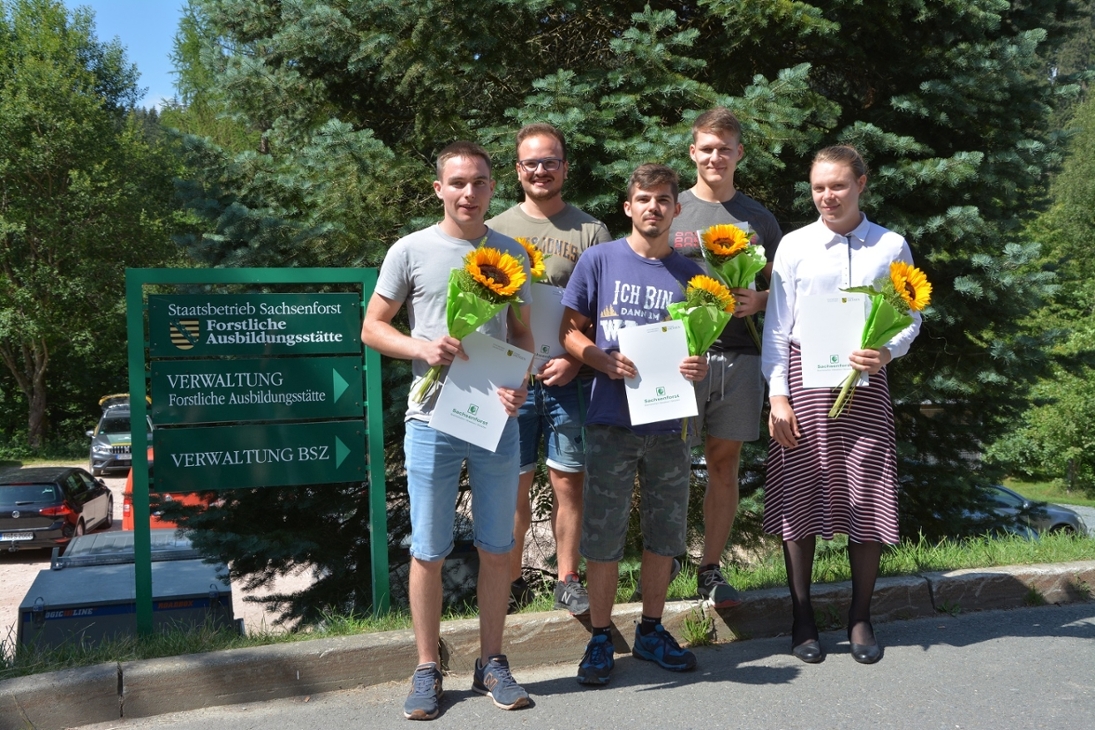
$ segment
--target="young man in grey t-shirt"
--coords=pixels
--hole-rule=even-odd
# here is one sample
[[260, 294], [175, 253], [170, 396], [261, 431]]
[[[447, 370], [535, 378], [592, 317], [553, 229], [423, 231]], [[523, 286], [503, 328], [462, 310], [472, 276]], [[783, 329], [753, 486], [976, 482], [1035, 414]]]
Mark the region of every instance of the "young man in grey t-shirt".
[[[437, 717], [442, 689], [439, 650], [442, 592], [441, 572], [444, 560], [452, 549], [456, 503], [462, 466], [466, 460], [471, 484], [475, 544], [479, 552], [478, 604], [480, 612], [480, 655], [476, 660], [472, 690], [487, 695], [503, 710], [528, 706], [529, 696], [514, 680], [501, 648], [509, 589], [508, 566], [513, 544], [513, 516], [515, 511], [519, 461], [517, 413], [527, 396], [527, 388], [499, 388], [499, 397], [510, 417], [495, 453], [430, 428], [428, 424], [443, 376], [420, 403], [410, 397], [406, 417], [405, 458], [411, 517], [409, 598], [419, 663], [403, 710], [406, 719], [425, 720]], [[440, 223], [402, 238], [388, 250], [364, 318], [362, 342], [387, 356], [412, 360], [414, 377], [411, 394], [431, 366], [449, 366], [456, 357], [467, 359], [460, 341], [448, 335], [445, 314], [450, 270], [462, 267], [465, 254], [483, 244], [526, 260], [524, 251], [515, 240], [488, 229], [483, 221], [494, 189], [489, 156], [479, 145], [459, 141], [443, 149], [438, 158], [434, 191], [444, 204], [444, 218]], [[530, 306], [523, 304], [518, 318], [509, 306], [478, 331], [531, 351], [534, 343], [528, 326]], [[412, 329], [408, 336], [392, 325], [393, 317], [406, 304]], [[518, 292], [522, 302], [529, 302], [528, 283]]]
[[[584, 419], [592, 388], [592, 372], [567, 353], [547, 361], [535, 374], [528, 399], [520, 411], [521, 470], [514, 534], [516, 545], [511, 562], [511, 612], [530, 602], [533, 595], [521, 573], [525, 537], [531, 523], [530, 491], [534, 480], [541, 441], [545, 444], [546, 463], [553, 496], [551, 522], [556, 543], [558, 577], [554, 589], [554, 607], [578, 616], [589, 613], [588, 593], [579, 578], [579, 553], [585, 460]], [[526, 238], [545, 254], [545, 275], [542, 284], [565, 288], [581, 254], [593, 245], [612, 240], [604, 224], [562, 199], [562, 188], [569, 169], [564, 136], [550, 124], [530, 124], [516, 134], [517, 174], [526, 199], [486, 223], [491, 229], [510, 236]]]
[[[766, 309], [767, 291], [736, 289], [737, 306], [734, 317], [708, 353], [709, 373], [696, 387], [699, 412], [697, 434], [706, 427], [705, 451], [708, 480], [704, 503], [704, 549], [698, 577], [698, 593], [717, 607], [737, 606], [741, 599], [721, 574], [720, 564], [738, 507], [738, 473], [743, 442], [758, 439], [764, 388], [760, 367], [760, 351], [749, 335], [744, 319]], [[734, 187], [736, 166], [744, 154], [739, 120], [729, 110], [719, 107], [701, 114], [693, 124], [690, 156], [696, 165], [697, 179], [694, 186], [680, 195], [681, 212], [672, 225], [670, 240], [674, 250], [702, 263], [700, 233], [712, 225], [728, 223], [751, 229], [765, 250], [768, 263], [763, 272], [766, 281], [771, 274], [772, 262], [782, 234], [776, 219], [766, 208]]]

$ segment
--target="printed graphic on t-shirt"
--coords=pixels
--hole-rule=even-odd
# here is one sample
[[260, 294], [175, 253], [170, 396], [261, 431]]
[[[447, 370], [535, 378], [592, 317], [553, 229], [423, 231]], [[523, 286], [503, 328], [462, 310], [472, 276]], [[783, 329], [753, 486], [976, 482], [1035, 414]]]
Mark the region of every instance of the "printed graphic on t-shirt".
[[678, 299], [680, 293], [648, 285], [638, 285], [616, 279], [613, 283], [613, 298], [611, 304], [603, 308], [599, 314], [598, 321], [604, 340], [611, 344], [618, 343], [618, 333], [621, 328], [661, 321], [665, 319], [667, 305]]
[[[702, 231], [692, 230], [684, 230], [671, 233], [671, 244], [676, 251], [690, 258], [697, 259], [702, 256], [700, 235]], [[757, 232], [753, 231], [748, 221], [742, 221], [732, 218], [730, 223], [744, 230], [750, 234], [750, 244], [758, 244]]]
[[552, 236], [527, 236], [526, 238], [546, 255], [563, 257], [573, 263], [577, 261], [583, 250], [571, 243], [571, 242], [559, 239]]

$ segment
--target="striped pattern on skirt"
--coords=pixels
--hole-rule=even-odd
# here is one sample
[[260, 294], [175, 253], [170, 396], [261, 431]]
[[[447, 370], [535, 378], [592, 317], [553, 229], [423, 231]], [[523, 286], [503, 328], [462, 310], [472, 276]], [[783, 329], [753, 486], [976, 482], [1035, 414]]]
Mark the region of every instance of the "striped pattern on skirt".
[[855, 388], [850, 404], [839, 418], [831, 419], [827, 415], [840, 390], [834, 389], [803, 389], [800, 350], [792, 344], [789, 367], [790, 401], [801, 433], [796, 449], [786, 449], [773, 440], [769, 443], [763, 524], [764, 531], [792, 541], [815, 535], [831, 540], [835, 532], [847, 534], [853, 542], [898, 543], [896, 448], [893, 412], [885, 370], [870, 376], [870, 386]]

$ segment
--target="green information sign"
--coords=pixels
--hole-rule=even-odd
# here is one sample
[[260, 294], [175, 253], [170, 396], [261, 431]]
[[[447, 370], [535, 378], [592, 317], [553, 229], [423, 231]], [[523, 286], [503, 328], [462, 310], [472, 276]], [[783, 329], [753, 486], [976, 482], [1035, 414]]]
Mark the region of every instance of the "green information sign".
[[361, 302], [359, 295], [320, 293], [316, 294], [178, 295], [149, 295], [148, 302], [150, 357], [161, 358], [244, 355], [360, 354]]
[[365, 480], [365, 425], [362, 420], [293, 424], [277, 424], [191, 428], [166, 428], [155, 431], [155, 467], [157, 491], [168, 492], [211, 490], [248, 487], [268, 487], [331, 483]]
[[318, 357], [220, 360], [162, 360], [151, 363], [151, 416], [155, 425], [256, 420], [282, 420], [361, 417], [362, 411], [362, 377], [360, 357]]

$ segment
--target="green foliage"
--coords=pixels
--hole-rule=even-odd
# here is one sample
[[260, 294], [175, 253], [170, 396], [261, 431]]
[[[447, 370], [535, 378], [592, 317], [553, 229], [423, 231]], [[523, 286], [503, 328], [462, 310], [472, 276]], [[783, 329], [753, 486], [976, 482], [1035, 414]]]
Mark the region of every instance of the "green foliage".
[[[720, 103], [741, 116], [746, 154], [736, 177], [740, 188], [765, 203], [789, 231], [814, 217], [804, 181], [813, 151], [832, 142], [852, 142], [864, 152], [873, 171], [863, 205], [872, 219], [905, 235], [936, 291], [914, 351], [891, 368], [903, 481], [901, 523], [904, 534], [938, 537], [965, 532], [978, 485], [998, 480], [1003, 467], [979, 462], [979, 453], [1023, 412], [1027, 387], [1048, 368], [1044, 350], [1054, 333], [1027, 330], [1027, 318], [1053, 290], [1054, 281], [1021, 228], [1044, 198], [1046, 174], [1060, 162], [1060, 138], [1049, 126], [1053, 108], [1076, 87], [1050, 83], [1048, 63], [1075, 25], [1075, 6], [1059, 0], [941, 2], [837, 0], [823, 5], [783, 0], [583, 3], [572, 0], [444, 0], [286, 3], [273, 0], [192, 0], [178, 47], [183, 115], [193, 114], [185, 145], [192, 172], [182, 189], [196, 227], [183, 242], [193, 255], [209, 265], [376, 265], [396, 237], [437, 219], [439, 206], [429, 187], [434, 154], [453, 139], [471, 137], [495, 155], [498, 184], [492, 213], [517, 200], [512, 132], [524, 122], [548, 121], [566, 132], [571, 165], [565, 196], [622, 234], [627, 228], [620, 206], [626, 176], [642, 161], [667, 162], [690, 182], [689, 127], [698, 113]], [[229, 124], [239, 135], [214, 133], [211, 119]], [[745, 467], [750, 476], [762, 468], [755, 457]], [[401, 410], [395, 397], [385, 405], [390, 414]]]
[[[314, 625], [326, 615], [363, 616], [370, 614], [373, 605], [368, 490], [361, 482], [283, 489], [273, 488], [228, 490], [208, 495], [211, 505], [207, 508], [182, 506], [179, 502], [163, 503], [164, 516], [192, 529], [192, 540], [199, 550], [229, 565], [230, 576], [241, 579], [249, 589], [270, 584], [276, 577], [319, 567], [311, 586], [295, 594], [274, 594], [262, 600], [282, 613], [281, 621]], [[406, 499], [389, 505], [389, 534], [396, 540], [409, 532]], [[389, 474], [394, 490], [404, 485], [396, 474]]]
[[[0, 6], [0, 270], [0, 357], [10, 377], [2, 382], [11, 399], [24, 407], [27, 443], [41, 447], [47, 436], [49, 393], [55, 389], [86, 395], [77, 375], [57, 368], [97, 360], [111, 361], [113, 351], [124, 351], [123, 267], [153, 265], [169, 260], [175, 161], [160, 135], [155, 117], [131, 110], [137, 96], [135, 67], [126, 62], [118, 42], [101, 43], [95, 39], [92, 17], [86, 9], [69, 14], [58, 0], [17, 0]], [[97, 372], [101, 362], [88, 366]]]
[[1033, 389], [1031, 407], [1018, 417], [1012, 427], [989, 451], [995, 461], [1022, 475], [1051, 480], [1070, 489], [1079, 488], [1095, 498], [1095, 443], [1087, 429], [1095, 415], [1095, 249], [1090, 241], [1095, 220], [1095, 98], [1078, 107], [1070, 125], [1071, 137], [1064, 166], [1052, 184], [1053, 205], [1030, 225], [1030, 235], [1048, 243], [1044, 259], [1055, 270], [1060, 284], [1053, 297], [1030, 320], [1032, 330], [1044, 337], [1056, 336], [1053, 370]]

